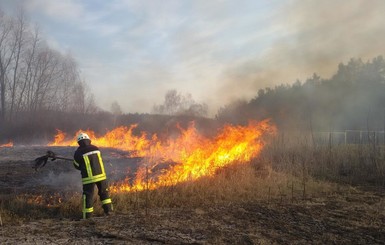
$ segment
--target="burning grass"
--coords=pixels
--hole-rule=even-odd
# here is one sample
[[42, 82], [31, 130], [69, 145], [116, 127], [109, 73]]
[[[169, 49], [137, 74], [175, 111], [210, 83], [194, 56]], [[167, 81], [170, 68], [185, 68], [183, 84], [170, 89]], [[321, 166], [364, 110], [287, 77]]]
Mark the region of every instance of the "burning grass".
[[[363, 191], [358, 187], [352, 187], [348, 184], [370, 184], [383, 190], [384, 165], [384, 149], [376, 145], [361, 146], [351, 145], [336, 146], [328, 145], [313, 146], [308, 140], [301, 140], [291, 137], [295, 144], [281, 140], [278, 136], [247, 161], [238, 158], [221, 167], [210, 169], [209, 174], [195, 178], [188, 178], [181, 181], [169, 181], [167, 185], [152, 186], [158, 179], [179, 164], [170, 160], [151, 167], [149, 159], [140, 162], [140, 157], [128, 163], [137, 166], [147, 163], [142, 180], [142, 188], [133, 188], [138, 177], [134, 175], [120, 182], [112, 182], [112, 198], [117, 215], [111, 218], [97, 218], [93, 220], [77, 222], [73, 221], [81, 218], [81, 194], [77, 192], [59, 193], [51, 193], [45, 189], [37, 190], [32, 194], [10, 194], [5, 198], [0, 198], [0, 218], [5, 241], [22, 241], [27, 238], [49, 240], [64, 237], [66, 241], [76, 241], [78, 236], [87, 237], [93, 242], [97, 239], [106, 239], [106, 243], [112, 242], [152, 243], [158, 241], [165, 243], [186, 243], [186, 237], [192, 237], [191, 243], [227, 244], [276, 243], [345, 243], [380, 244], [384, 239], [383, 223], [384, 219], [384, 196], [381, 192]], [[95, 195], [94, 206], [96, 216], [103, 216], [100, 202]], [[18, 234], [14, 239], [14, 227], [25, 227]], [[18, 177], [31, 177], [30, 172], [26, 171]], [[16, 178], [14, 176], [0, 173], [5, 178]], [[108, 155], [116, 158], [121, 157], [121, 153]], [[20, 167], [20, 161], [13, 164]], [[118, 189], [126, 185], [128, 189]], [[39, 172], [40, 176], [48, 172]], [[67, 147], [68, 153], [73, 150]]]
[[[116, 208], [127, 211], [133, 207], [128, 204], [132, 203], [137, 207], [141, 206], [144, 199], [146, 209], [154, 205], [167, 206], [181, 206], [187, 203], [202, 203], [197, 200], [211, 200], [219, 195], [223, 199], [228, 200], [227, 196], [236, 199], [228, 193], [220, 194], [224, 191], [214, 189], [218, 187], [228, 188], [228, 192], [243, 193], [238, 189], [230, 188], [232, 186], [226, 183], [230, 180], [236, 186], [241, 185], [235, 182], [246, 182], [252, 178], [244, 171], [234, 170], [245, 168], [251, 160], [256, 158], [264, 147], [267, 136], [274, 134], [276, 129], [268, 120], [260, 122], [251, 122], [245, 126], [235, 126], [227, 125], [220, 129], [215, 137], [206, 137], [200, 134], [193, 123], [186, 129], [179, 127], [180, 132], [177, 136], [161, 140], [155, 134], [148, 138], [144, 132], [141, 136], [135, 136], [131, 133], [135, 126], [118, 128], [109, 132], [105, 135], [98, 137], [92, 132], [88, 131], [91, 136], [93, 143], [102, 147], [113, 147], [126, 152], [132, 156], [142, 156], [143, 160], [136, 172], [135, 179], [116, 182], [111, 185], [111, 190], [116, 200]], [[79, 201], [72, 203], [67, 201], [65, 205], [61, 204], [64, 199], [71, 200], [72, 198], [53, 197], [60, 203], [59, 207], [51, 204], [51, 197], [38, 195], [33, 197], [23, 197], [17, 196], [15, 201], [17, 205], [13, 205], [13, 200], [5, 203], [6, 209], [20, 215], [27, 210], [31, 213], [25, 216], [36, 217], [33, 205], [55, 209], [55, 215], [67, 217], [73, 215], [70, 211], [74, 207], [79, 207], [74, 210], [80, 210]], [[59, 132], [52, 144], [54, 146], [71, 144], [66, 141], [63, 133]], [[235, 173], [244, 173], [234, 179], [230, 173], [233, 169]], [[20, 197], [26, 205], [19, 208]], [[184, 197], [194, 196], [189, 200], [185, 200]], [[250, 183], [248, 189], [257, 183]], [[128, 195], [123, 195], [126, 191]], [[202, 193], [197, 195], [193, 193]]]
[[[277, 137], [265, 147], [266, 135], [270, 136], [275, 133], [275, 128], [266, 121], [259, 123], [252, 123], [243, 127], [225, 126], [214, 138], [207, 138], [199, 134], [193, 125], [181, 131], [180, 135], [162, 142], [156, 135], [146, 137], [147, 143], [141, 144], [143, 159], [134, 178], [111, 183], [112, 197], [116, 211], [126, 213], [136, 210], [149, 212], [158, 208], [197, 208], [236, 203], [258, 202], [267, 203], [293, 203], [319, 196], [327, 196], [337, 192], [348, 192], [352, 190], [344, 184], [358, 183], [357, 179], [371, 183], [373, 179], [379, 180], [373, 184], [383, 186], [384, 168], [384, 150], [378, 146], [333, 146], [327, 145], [316, 147], [306, 140], [290, 138], [291, 142], [286, 142]], [[80, 218], [80, 193], [72, 192], [70, 193], [59, 193], [28, 195], [15, 195], [1, 201], [1, 213], [3, 221], [45, 218]], [[114, 132], [102, 137], [104, 141], [113, 139], [124, 140], [123, 136]], [[101, 216], [100, 202], [95, 198], [95, 214]], [[130, 142], [139, 142], [143, 135]], [[166, 163], [164, 167], [160, 163]]]
[[[123, 192], [140, 191], [145, 189], [149, 189], [153, 190], [161, 187], [172, 186], [178, 183], [197, 180], [206, 176], [213, 176], [217, 170], [235, 163], [246, 163], [259, 155], [266, 142], [266, 137], [276, 134], [276, 128], [267, 120], [264, 121], [258, 122], [251, 121], [247, 126], [238, 126], [226, 125], [218, 131], [217, 135], [212, 138], [204, 136], [198, 131], [193, 123], [186, 129], [179, 127], [180, 132], [178, 136], [160, 140], [156, 134], [148, 138], [144, 132], [141, 136], [132, 135], [132, 131], [135, 126], [128, 127], [120, 127], [108, 132], [103, 136], [97, 136], [91, 131], [87, 131], [90, 135], [93, 144], [103, 147], [112, 147], [125, 151], [135, 157], [139, 156], [143, 157], [143, 164], [137, 171], [135, 180], [122, 182], [113, 185], [111, 189], [113, 193]], [[72, 144], [77, 142], [73, 139], [67, 142], [63, 133], [59, 132], [55, 137], [55, 141], [49, 145], [55, 146]], [[160, 166], [158, 165], [165, 162], [175, 163], [164, 168], [154, 176], [149, 176]]]

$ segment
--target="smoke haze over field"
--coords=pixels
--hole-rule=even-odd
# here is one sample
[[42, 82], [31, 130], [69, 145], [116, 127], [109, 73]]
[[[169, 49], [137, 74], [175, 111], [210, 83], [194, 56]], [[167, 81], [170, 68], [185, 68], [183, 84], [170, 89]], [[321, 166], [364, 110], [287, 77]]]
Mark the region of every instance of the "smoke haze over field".
[[215, 114], [218, 108], [238, 98], [249, 99], [256, 96], [258, 89], [293, 82], [297, 79], [304, 80], [315, 72], [322, 77], [330, 77], [336, 70], [338, 63], [347, 61], [351, 58], [361, 58], [365, 61], [379, 55], [385, 55], [385, 30], [383, 26], [385, 22], [385, 2], [381, 0], [323, 1], [312, 0], [308, 1], [256, 1], [252, 0], [238, 1], [141, 1], [137, 0], [93, 1], [78, 1], [18, 0], [16, 1], [0, 1], [0, 9], [7, 14], [14, 15], [18, 6], [22, 6], [32, 22], [37, 23], [51, 46], [63, 52], [70, 52], [78, 62], [84, 78], [95, 95], [97, 104], [101, 107], [108, 110], [115, 100], [119, 103], [123, 112], [150, 112], [153, 106], [161, 103], [167, 91], [171, 89], [191, 94], [197, 102], [207, 103], [211, 115]]
[[258, 57], [254, 57], [235, 66], [223, 77], [227, 82], [218, 93], [225, 94], [235, 99], [239, 95], [255, 96], [255, 91], [259, 88], [285, 83], [292, 83], [297, 79], [304, 80], [316, 73], [327, 79], [334, 74], [339, 63], [348, 61], [352, 58], [361, 58], [365, 61], [373, 58], [378, 55], [384, 55], [385, 30], [383, 26], [385, 19], [383, 13], [385, 6], [385, 1], [367, 1], [356, 0], [352, 1], [290, 1], [278, 7], [272, 26], [276, 31], [277, 37], [265, 51]]

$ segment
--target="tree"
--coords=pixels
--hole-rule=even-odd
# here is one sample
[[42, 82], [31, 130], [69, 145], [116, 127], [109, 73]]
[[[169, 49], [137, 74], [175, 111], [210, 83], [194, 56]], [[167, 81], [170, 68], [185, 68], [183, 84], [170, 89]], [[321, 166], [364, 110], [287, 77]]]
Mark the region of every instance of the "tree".
[[280, 85], [273, 88], [268, 88], [259, 90], [255, 98], [246, 103], [231, 103], [221, 108], [218, 112], [217, 118], [224, 121], [239, 122], [244, 122], [250, 119], [254, 119], [258, 120], [266, 118], [272, 118], [275, 123], [280, 127], [301, 129], [306, 130], [310, 122], [312, 128], [317, 130], [342, 129], [367, 129], [367, 120], [369, 111], [372, 125], [379, 130], [384, 128], [383, 116], [385, 97], [385, 62], [381, 55], [365, 63], [360, 59], [352, 59], [346, 64], [340, 63], [334, 76], [329, 79], [323, 79], [315, 73], [304, 83], [296, 82], [291, 85]]
[[0, 120], [4, 122], [6, 119], [11, 122], [20, 115], [33, 114], [43, 111], [58, 111], [82, 113], [98, 111], [92, 94], [88, 88], [86, 83], [80, 79], [80, 72], [74, 59], [68, 54], [63, 54], [51, 48], [40, 38], [40, 34], [37, 27], [31, 28], [27, 21], [23, 11], [21, 9], [16, 18], [9, 17], [0, 12]]
[[166, 92], [165, 97], [163, 104], [159, 105], [155, 105], [153, 108], [154, 113], [170, 115], [180, 115], [201, 116], [206, 116], [208, 111], [208, 106], [204, 103], [198, 103], [194, 100], [190, 94], [183, 95], [179, 93], [175, 90], [170, 90]]
[[12, 19], [4, 15], [3, 12], [0, 12], [0, 98], [0, 103], [1, 107], [0, 120], [3, 121], [5, 120], [6, 112], [6, 85], [7, 75], [12, 60], [15, 53], [16, 44], [12, 38], [12, 32], [14, 23], [13, 23]]
[[118, 116], [122, 114], [122, 111], [120, 106], [117, 101], [114, 101], [111, 105], [111, 111], [113, 115]]

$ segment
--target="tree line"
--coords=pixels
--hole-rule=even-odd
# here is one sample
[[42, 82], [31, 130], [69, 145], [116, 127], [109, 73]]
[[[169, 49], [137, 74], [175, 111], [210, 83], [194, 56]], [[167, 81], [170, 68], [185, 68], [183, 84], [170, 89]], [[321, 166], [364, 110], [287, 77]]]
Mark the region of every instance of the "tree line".
[[19, 11], [16, 17], [6, 15], [0, 10], [0, 121], [4, 126], [4, 123], [11, 123], [17, 120], [27, 120], [34, 117], [34, 115], [48, 111], [65, 112], [88, 113], [93, 112], [97, 109], [94, 102], [92, 94], [88, 91], [86, 83], [81, 79], [79, 69], [74, 59], [68, 54], [64, 54], [50, 47], [41, 35], [38, 27], [30, 24], [22, 11]]
[[305, 82], [297, 81], [292, 84], [282, 84], [273, 88], [260, 89], [255, 97], [248, 101], [237, 101], [220, 108], [216, 116], [218, 120], [236, 123], [244, 123], [248, 120], [270, 118], [281, 128], [307, 130], [344, 130], [348, 129], [367, 130], [385, 130], [385, 61], [381, 55], [365, 62], [360, 59], [352, 59], [346, 64], [340, 63], [336, 72], [331, 78], [325, 79], [316, 74], [309, 78]]

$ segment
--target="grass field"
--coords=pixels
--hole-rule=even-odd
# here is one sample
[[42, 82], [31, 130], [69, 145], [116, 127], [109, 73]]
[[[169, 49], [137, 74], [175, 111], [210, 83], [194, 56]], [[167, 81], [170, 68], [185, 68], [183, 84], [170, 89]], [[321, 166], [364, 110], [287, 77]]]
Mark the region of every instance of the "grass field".
[[[111, 194], [116, 212], [113, 217], [103, 217], [99, 200], [95, 197], [95, 218], [90, 221], [78, 221], [81, 216], [80, 197], [81, 186], [70, 183], [75, 177], [73, 167], [63, 162], [57, 162], [36, 173], [26, 167], [30, 162], [18, 159], [35, 154], [44, 149], [23, 148], [21, 154], [17, 148], [1, 149], [8, 157], [1, 160], [1, 225], [0, 242], [5, 243], [34, 243], [53, 242], [58, 243], [95, 242], [131, 244], [280, 244], [294, 243], [305, 244], [311, 243], [326, 244], [382, 244], [385, 240], [384, 147], [373, 145], [315, 146], [299, 139], [293, 143], [283, 142], [278, 138], [266, 147], [260, 156], [249, 163], [235, 163], [219, 170], [211, 177], [204, 177], [196, 181], [189, 181], [158, 189]], [[68, 173], [59, 185], [42, 185], [41, 180], [52, 174], [56, 182], [62, 177], [63, 173]], [[112, 167], [116, 161], [124, 165], [113, 151], [105, 148], [105, 157]], [[62, 148], [63, 155], [72, 152], [73, 148]], [[115, 174], [111, 172], [111, 179], [113, 183]], [[127, 160], [129, 165], [135, 165], [131, 160]], [[60, 188], [64, 184], [67, 188]]]

